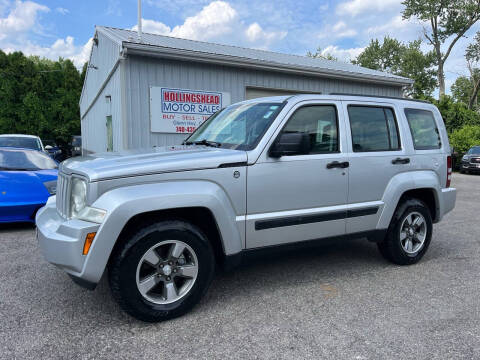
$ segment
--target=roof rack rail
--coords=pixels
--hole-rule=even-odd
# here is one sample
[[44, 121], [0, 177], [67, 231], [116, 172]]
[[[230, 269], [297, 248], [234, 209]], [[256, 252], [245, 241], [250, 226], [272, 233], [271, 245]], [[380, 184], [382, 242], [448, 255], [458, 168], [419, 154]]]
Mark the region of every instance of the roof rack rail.
[[426, 100], [414, 99], [398, 97], [385, 96], [373, 95], [358, 94], [352, 93], [329, 93], [329, 95], [339, 95], [348, 96], [365, 97], [369, 97], [380, 98], [391, 99], [407, 101], [418, 102], [424, 103], [431, 104], [431, 102]]

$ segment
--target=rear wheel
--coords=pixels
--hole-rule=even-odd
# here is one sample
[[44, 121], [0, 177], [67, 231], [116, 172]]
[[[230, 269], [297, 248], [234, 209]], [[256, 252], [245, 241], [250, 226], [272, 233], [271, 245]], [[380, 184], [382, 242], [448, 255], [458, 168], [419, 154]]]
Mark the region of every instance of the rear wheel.
[[427, 206], [422, 202], [416, 199], [407, 199], [397, 209], [392, 220], [386, 237], [384, 241], [378, 244], [380, 252], [385, 258], [394, 263], [401, 265], [408, 265], [416, 263], [423, 257], [429, 246], [431, 239], [433, 227], [430, 212]]
[[209, 242], [199, 229], [188, 223], [181, 221], [162, 221], [148, 226], [135, 232], [125, 240], [123, 246], [116, 250], [109, 268], [109, 282], [114, 297], [124, 311], [140, 320], [150, 322], [156, 322], [173, 318], [185, 314], [200, 300], [208, 288], [213, 278], [215, 261], [212, 249]]

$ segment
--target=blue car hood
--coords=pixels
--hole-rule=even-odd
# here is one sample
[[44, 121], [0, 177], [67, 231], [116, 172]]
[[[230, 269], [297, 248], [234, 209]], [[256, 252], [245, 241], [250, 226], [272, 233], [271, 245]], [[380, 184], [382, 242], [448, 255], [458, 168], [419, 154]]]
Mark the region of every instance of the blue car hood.
[[0, 203], [4, 202], [15, 203], [32, 203], [45, 202], [50, 195], [43, 184], [45, 182], [55, 180], [57, 179], [57, 170], [39, 170], [37, 171], [0, 171]]

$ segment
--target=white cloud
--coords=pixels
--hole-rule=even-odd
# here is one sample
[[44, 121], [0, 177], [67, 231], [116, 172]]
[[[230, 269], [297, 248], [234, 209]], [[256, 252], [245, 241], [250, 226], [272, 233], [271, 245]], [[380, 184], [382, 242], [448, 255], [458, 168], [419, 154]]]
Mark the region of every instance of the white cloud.
[[70, 11], [67, 9], [62, 7], [58, 7], [54, 10], [57, 12], [63, 15], [65, 15], [69, 13]]
[[349, 37], [353, 37], [357, 35], [357, 31], [353, 29], [348, 27], [346, 23], [343, 21], [339, 21], [334, 25], [332, 29], [334, 33], [333, 34], [329, 34], [329, 36], [333, 36], [337, 38]]
[[351, 0], [340, 4], [337, 7], [337, 13], [341, 15], [345, 15], [356, 16], [363, 13], [367, 12], [372, 13], [384, 11], [389, 10], [393, 7], [397, 7], [401, 5], [402, 0]]
[[[169, 35], [171, 31], [171, 28], [163, 23], [152, 20], [146, 19], [142, 19], [142, 31], [148, 33], [163, 35]], [[138, 25], [135, 25], [132, 29], [132, 30], [137, 31], [138, 29]]]
[[[270, 44], [275, 41], [283, 39], [287, 35], [287, 31], [268, 31], [264, 29], [256, 22], [247, 25], [240, 17], [238, 13], [229, 3], [222, 1], [213, 1], [196, 14], [185, 19], [184, 23], [171, 28], [163, 23], [148, 19], [142, 19], [142, 31], [147, 32], [194, 40], [224, 42], [261, 48], [268, 48]], [[137, 30], [136, 24], [131, 30]]]
[[245, 33], [249, 41], [253, 42], [260, 41], [267, 41], [267, 43], [271, 41], [283, 39], [287, 35], [287, 31], [270, 32], [264, 31], [259, 24], [255, 22], [248, 27], [245, 31]]
[[37, 21], [38, 12], [48, 12], [49, 8], [43, 5], [30, 1], [26, 1], [24, 2], [17, 0], [14, 6], [6, 18], [0, 18], [0, 40], [7, 38], [7, 37], [19, 32], [27, 32], [33, 28]]
[[362, 47], [343, 49], [337, 46], [331, 45], [323, 49], [321, 53], [323, 54], [321, 55], [328, 55], [328, 54], [332, 55], [342, 61], [349, 62], [357, 57], [362, 53], [365, 48], [363, 47]]
[[93, 41], [92, 37], [82, 46], [76, 46], [74, 43], [74, 37], [68, 36], [64, 39], [58, 39], [50, 46], [42, 46], [29, 42], [12, 47], [5, 47], [3, 50], [7, 53], [20, 50], [26, 55], [33, 55], [43, 57], [54, 60], [56, 60], [60, 57], [71, 60], [77, 68], [81, 68], [84, 63], [88, 61]]

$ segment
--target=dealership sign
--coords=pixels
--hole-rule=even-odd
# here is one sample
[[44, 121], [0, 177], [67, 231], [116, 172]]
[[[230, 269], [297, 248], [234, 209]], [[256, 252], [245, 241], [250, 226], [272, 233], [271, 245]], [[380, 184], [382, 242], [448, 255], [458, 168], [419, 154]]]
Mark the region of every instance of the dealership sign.
[[230, 104], [230, 93], [218, 92], [158, 87], [150, 87], [150, 106], [151, 128], [151, 132], [172, 133], [191, 133], [204, 121], [213, 114], [222, 108]]

